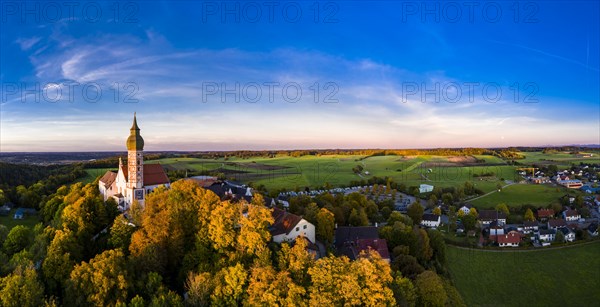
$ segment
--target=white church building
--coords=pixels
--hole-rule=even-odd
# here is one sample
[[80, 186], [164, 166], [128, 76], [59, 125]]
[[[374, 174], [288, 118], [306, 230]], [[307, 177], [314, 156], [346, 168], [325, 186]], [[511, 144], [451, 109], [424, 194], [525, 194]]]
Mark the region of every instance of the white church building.
[[121, 210], [128, 210], [135, 199], [142, 205], [147, 195], [160, 186], [170, 187], [170, 182], [163, 168], [160, 164], [150, 164], [144, 165], [143, 154], [144, 141], [140, 134], [140, 130], [137, 124], [136, 115], [134, 114], [133, 124], [130, 130], [130, 134], [126, 142], [128, 154], [127, 165], [123, 165], [121, 158], [119, 158], [119, 162], [118, 171], [107, 171], [99, 181], [99, 189], [105, 201], [112, 197], [118, 203]]

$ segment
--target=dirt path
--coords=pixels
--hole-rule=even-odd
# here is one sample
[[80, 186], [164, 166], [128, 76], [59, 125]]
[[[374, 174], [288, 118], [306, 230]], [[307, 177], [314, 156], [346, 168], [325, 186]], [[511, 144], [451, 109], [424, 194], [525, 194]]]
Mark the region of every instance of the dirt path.
[[[484, 197], [499, 191], [496, 189], [492, 191], [480, 196], [463, 201], [463, 203], [467, 202], [468, 201], [473, 201]], [[519, 183], [511, 183], [502, 187], [502, 189], [506, 188], [506, 187]]]

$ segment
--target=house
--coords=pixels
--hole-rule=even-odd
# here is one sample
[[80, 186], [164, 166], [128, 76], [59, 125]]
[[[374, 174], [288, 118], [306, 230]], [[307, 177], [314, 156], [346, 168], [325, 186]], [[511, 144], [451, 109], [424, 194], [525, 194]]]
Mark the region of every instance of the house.
[[147, 195], [160, 186], [170, 187], [170, 182], [163, 168], [160, 164], [144, 164], [143, 151], [144, 145], [144, 141], [140, 133], [140, 129], [137, 124], [136, 116], [134, 113], [133, 123], [130, 129], [130, 134], [126, 141], [127, 152], [127, 165], [124, 165], [120, 157], [119, 160], [118, 171], [108, 171], [103, 175], [99, 181], [98, 186], [100, 193], [105, 201], [109, 198], [115, 199], [121, 210], [127, 210], [135, 200], [142, 205]]
[[521, 240], [521, 236], [518, 232], [512, 231], [507, 234], [497, 236], [497, 241], [500, 247], [518, 247]]
[[419, 192], [422, 193], [432, 192], [434, 187], [434, 186], [426, 184], [420, 184], [419, 188]]
[[431, 214], [424, 214], [422, 218], [421, 225], [425, 227], [437, 228], [440, 225], [441, 219], [439, 215]]
[[564, 228], [559, 228], [558, 231], [561, 231], [563, 234], [566, 242], [573, 242], [575, 239], [575, 232], [574, 232], [570, 229], [566, 227], [562, 227]]
[[565, 220], [563, 219], [552, 219], [548, 221], [548, 228], [551, 229], [555, 229], [567, 227], [567, 224]]
[[575, 210], [568, 209], [563, 212], [563, 216], [566, 221], [569, 222], [574, 221], [578, 221], [581, 217], [581, 215]]
[[11, 208], [5, 205], [4, 205], [0, 207], [0, 216], [8, 216], [10, 213]]
[[466, 215], [470, 213], [470, 208], [473, 206], [469, 205], [463, 205], [463, 206], [458, 209], [458, 210], [463, 212], [465, 216]]
[[505, 229], [495, 221], [494, 221], [489, 224], [489, 235], [492, 240], [494, 237], [505, 234]]
[[354, 261], [359, 256], [362, 251], [370, 249], [378, 251], [382, 258], [389, 261], [390, 258], [386, 240], [384, 239], [379, 239], [378, 228], [373, 226], [355, 227], [338, 227], [335, 231], [334, 245], [338, 255], [345, 255]]
[[580, 190], [586, 193], [590, 194], [594, 194], [600, 192], [600, 187], [597, 187], [595, 188], [588, 185], [584, 186], [582, 186]]
[[564, 186], [568, 188], [577, 189], [581, 188], [583, 185], [584, 184], [580, 181], [582, 180], [571, 180], [565, 179], [567, 180], [557, 180], [557, 183]]
[[537, 221], [525, 221], [523, 227], [523, 231], [526, 233], [534, 232], [538, 231], [539, 227], [539, 225]]
[[554, 241], [556, 233], [556, 230], [554, 229], [540, 229], [538, 233], [538, 237], [540, 241], [549, 242]]
[[532, 177], [534, 178], [530, 178], [531, 183], [536, 184], [541, 184], [550, 182], [550, 179], [547, 177]]
[[553, 217], [555, 213], [553, 209], [538, 209], [537, 211], [538, 219], [542, 220], [546, 220]]
[[594, 223], [591, 223], [587, 228], [588, 233], [592, 236], [597, 236], [598, 234], [598, 224]]
[[492, 222], [496, 220], [499, 226], [506, 224], [506, 214], [503, 212], [498, 211], [494, 210], [481, 210], [479, 213], [479, 222], [484, 226], [488, 225]]
[[277, 243], [288, 242], [294, 241], [297, 237], [301, 235], [313, 243], [315, 243], [315, 226], [301, 217], [278, 208], [273, 208], [272, 215], [274, 222], [269, 228], [273, 241]]
[[25, 215], [25, 210], [23, 208], [20, 208], [16, 209], [16, 210], [14, 214], [13, 219], [23, 219]]

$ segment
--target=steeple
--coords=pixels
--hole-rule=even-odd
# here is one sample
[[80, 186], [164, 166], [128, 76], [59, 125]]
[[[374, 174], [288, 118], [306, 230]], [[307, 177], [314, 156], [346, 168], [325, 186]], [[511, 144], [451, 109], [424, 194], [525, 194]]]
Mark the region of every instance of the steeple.
[[130, 135], [127, 140], [126, 143], [128, 151], [129, 150], [139, 150], [139, 151], [143, 150], [144, 142], [144, 141], [140, 134], [140, 129], [137, 124], [136, 115], [136, 113], [134, 113], [134, 117], [132, 126], [130, 129]]

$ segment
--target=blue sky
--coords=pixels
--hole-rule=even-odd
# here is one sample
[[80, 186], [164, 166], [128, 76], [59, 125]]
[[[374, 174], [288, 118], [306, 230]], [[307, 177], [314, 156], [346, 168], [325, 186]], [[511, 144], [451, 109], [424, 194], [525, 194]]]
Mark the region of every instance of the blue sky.
[[0, 151], [80, 151], [123, 150], [133, 112], [137, 112], [147, 150], [212, 150], [330, 148], [399, 148], [529, 146], [600, 143], [599, 62], [599, 1], [489, 1], [470, 6], [464, 2], [409, 1], [279, 2], [198, 1], [82, 2], [71, 8], [69, 2], [1, 2], [0, 75], [2, 81]]

